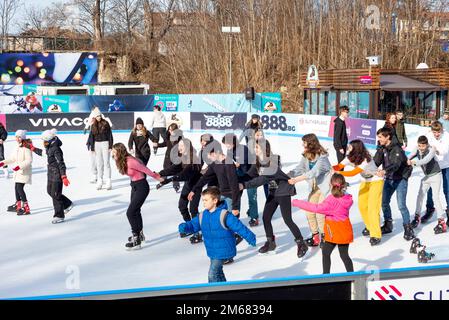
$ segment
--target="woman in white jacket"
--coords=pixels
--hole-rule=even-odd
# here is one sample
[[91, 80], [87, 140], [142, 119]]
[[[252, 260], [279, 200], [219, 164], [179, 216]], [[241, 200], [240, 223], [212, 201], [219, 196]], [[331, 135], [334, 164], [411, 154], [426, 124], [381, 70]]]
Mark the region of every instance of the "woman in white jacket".
[[165, 116], [162, 112], [160, 106], [155, 105], [153, 108], [154, 112], [153, 117], [151, 124], [153, 136], [154, 136], [156, 140], [153, 143], [154, 154], [157, 155], [158, 145], [157, 145], [159, 142], [161, 136], [163, 140], [163, 143], [166, 143], [167, 135], [167, 131], [166, 126], [167, 122]]
[[[307, 200], [312, 203], [321, 203], [330, 191], [331, 167], [327, 150], [322, 146], [315, 134], [307, 134], [302, 137], [304, 152], [298, 166], [288, 174], [292, 179], [288, 182], [293, 185], [302, 181], [308, 181], [311, 191]], [[307, 212], [307, 218], [312, 235], [306, 242], [310, 246], [316, 246], [321, 245], [324, 240], [324, 232], [325, 216]]]
[[15, 135], [18, 146], [10, 156], [2, 162], [0, 162], [0, 167], [11, 164], [13, 168], [14, 174], [13, 176], [15, 184], [16, 203], [8, 207], [7, 211], [12, 212], [17, 212], [17, 215], [30, 215], [30, 210], [24, 188], [25, 184], [31, 184], [32, 180], [32, 153], [30, 149], [25, 146], [30, 141], [26, 139], [26, 130], [18, 130]]

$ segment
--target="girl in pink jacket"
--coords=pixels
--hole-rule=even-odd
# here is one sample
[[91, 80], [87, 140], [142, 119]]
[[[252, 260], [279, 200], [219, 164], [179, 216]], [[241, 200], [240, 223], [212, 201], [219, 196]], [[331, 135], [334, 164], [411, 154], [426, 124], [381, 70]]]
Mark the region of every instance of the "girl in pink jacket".
[[132, 236], [128, 240], [126, 247], [129, 250], [141, 249], [141, 242], [145, 242], [145, 238], [143, 234], [143, 224], [141, 212], [141, 208], [145, 201], [149, 193], [150, 189], [145, 175], [151, 176], [154, 180], [163, 181], [160, 176], [149, 169], [139, 160], [129, 154], [124, 144], [118, 143], [113, 145], [112, 150], [112, 156], [116, 162], [116, 164], [120, 174], [129, 176], [131, 180], [131, 202], [127, 211], [127, 215], [132, 231]]
[[293, 200], [292, 205], [306, 211], [325, 215], [325, 225], [324, 229], [325, 237], [325, 242], [322, 248], [323, 273], [326, 274], [330, 273], [331, 261], [331, 255], [334, 248], [338, 245], [340, 256], [345, 266], [347, 272], [354, 272], [353, 264], [348, 252], [350, 243], [353, 242], [353, 232], [351, 223], [349, 217], [349, 212], [353, 202], [351, 194], [345, 194], [346, 188], [346, 182], [343, 175], [336, 173], [331, 178], [330, 184], [331, 186], [331, 194], [321, 204], [316, 204], [301, 200]]

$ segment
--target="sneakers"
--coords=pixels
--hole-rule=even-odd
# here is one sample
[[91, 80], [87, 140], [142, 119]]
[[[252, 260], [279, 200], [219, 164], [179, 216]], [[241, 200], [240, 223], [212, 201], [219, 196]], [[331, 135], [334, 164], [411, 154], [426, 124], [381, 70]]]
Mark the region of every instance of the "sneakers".
[[381, 243], [381, 239], [379, 238], [372, 237], [371, 236], [370, 241], [371, 246], [375, 246], [380, 244]]
[[447, 226], [445, 220], [444, 222], [444, 218], [440, 218], [439, 217], [438, 222], [437, 226], [434, 229], [435, 234], [439, 234], [447, 232]]
[[21, 209], [21, 201], [17, 201], [16, 203], [7, 207], [7, 211], [10, 212], [19, 212], [17, 211]]
[[130, 240], [125, 246], [128, 251], [141, 249], [141, 243], [140, 236], [134, 233]]
[[22, 208], [18, 209], [17, 214], [19, 216], [25, 215], [29, 215], [31, 213], [30, 210], [28, 203], [29, 202], [26, 202], [24, 203]]
[[239, 235], [236, 233], [235, 232], [236, 245], [238, 245], [242, 242], [243, 238]]
[[[140, 230], [139, 236], [141, 244], [143, 242], [145, 242], [145, 237], [142, 230], [141, 232]], [[131, 242], [132, 241], [132, 237], [131, 235], [128, 239], [128, 242]]]
[[260, 220], [256, 219], [251, 218], [249, 222], [249, 226], [251, 227], [255, 227], [259, 225], [259, 221]]
[[381, 228], [381, 233], [383, 234], [387, 234], [392, 233], [393, 229], [393, 224], [392, 220], [385, 220], [384, 224]]
[[74, 206], [73, 201], [68, 208], [67, 206], [66, 210], [65, 208], [64, 210], [64, 214], [68, 214], [73, 208]]
[[267, 240], [263, 246], [258, 250], [259, 253], [263, 254], [272, 253], [276, 253], [274, 252], [276, 248], [275, 238], [274, 236], [271, 238], [267, 238]]
[[425, 223], [431, 218], [432, 218], [433, 215], [435, 211], [435, 208], [427, 208], [426, 210], [426, 214], [421, 218], [421, 222], [424, 223]]
[[421, 222], [421, 218], [419, 214], [415, 214], [414, 220], [411, 223], [412, 228], [414, 229], [419, 226], [419, 225]]
[[364, 228], [363, 232], [362, 230], [362, 235], [365, 236], [370, 236], [370, 233], [368, 229], [366, 228]]
[[197, 233], [193, 235], [190, 239], [191, 244], [195, 244], [203, 242], [202, 235], [201, 233]]
[[235, 259], [231, 258], [226, 260], [223, 262], [223, 265], [227, 265], [232, 263], [235, 261], [233, 260]]
[[297, 244], [297, 257], [301, 259], [303, 259], [309, 249], [307, 244], [306, 243], [303, 239], [296, 239], [295, 241]]
[[405, 224], [404, 227], [404, 234], [403, 236], [405, 240], [409, 241], [415, 238], [412, 226], [410, 225], [412, 224]]
[[315, 233], [317, 234], [313, 234], [311, 238], [306, 239], [305, 241], [307, 245], [312, 247], [319, 246], [320, 244], [320, 237], [319, 233]]
[[56, 224], [64, 222], [65, 219], [61, 217], [54, 217], [52, 221], [52, 224]]

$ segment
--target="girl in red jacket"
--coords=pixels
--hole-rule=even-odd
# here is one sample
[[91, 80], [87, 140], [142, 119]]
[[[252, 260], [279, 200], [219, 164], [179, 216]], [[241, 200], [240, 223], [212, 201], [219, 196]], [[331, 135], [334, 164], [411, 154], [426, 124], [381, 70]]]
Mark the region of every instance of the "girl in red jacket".
[[349, 212], [353, 202], [351, 194], [345, 194], [346, 188], [346, 182], [343, 175], [336, 173], [331, 178], [331, 194], [321, 204], [316, 204], [301, 200], [293, 200], [292, 205], [306, 211], [325, 215], [325, 226], [324, 230], [325, 236], [325, 242], [322, 248], [323, 273], [326, 274], [330, 273], [331, 259], [331, 253], [338, 244], [340, 256], [346, 268], [346, 272], [354, 272], [353, 264], [348, 252], [350, 243], [353, 242], [353, 232], [351, 223], [349, 219]]

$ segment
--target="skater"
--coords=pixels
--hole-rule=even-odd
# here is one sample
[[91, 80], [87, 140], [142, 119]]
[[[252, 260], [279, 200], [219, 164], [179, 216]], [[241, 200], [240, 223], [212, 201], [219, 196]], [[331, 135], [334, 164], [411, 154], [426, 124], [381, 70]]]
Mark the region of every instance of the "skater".
[[254, 135], [257, 130], [259, 130], [263, 129], [263, 125], [260, 119], [260, 116], [256, 114], [253, 114], [250, 120], [245, 126], [242, 133], [239, 138], [239, 142], [241, 142], [244, 137], [246, 141], [247, 146], [249, 141], [249, 140], [254, 139]]
[[[5, 160], [4, 151], [4, 145], [6, 141], [8, 134], [8, 133], [2, 122], [0, 122], [0, 162], [4, 160]], [[6, 164], [3, 168], [4, 176], [7, 180], [9, 177], [9, 172], [8, 167]]]
[[449, 110], [445, 110], [443, 116], [438, 120], [442, 125], [444, 129], [445, 132], [449, 132]]
[[101, 112], [97, 109], [98, 110], [92, 114], [95, 119], [91, 127], [91, 132], [93, 137], [95, 154], [96, 154], [96, 160], [98, 176], [97, 179], [97, 190], [101, 190], [103, 186], [103, 182], [105, 183], [104, 185], [105, 189], [110, 190], [112, 189], [111, 176], [110, 157], [111, 151], [113, 144], [113, 137], [111, 128], [109, 122], [103, 119]]
[[[155, 137], [154, 146], [153, 146], [155, 156], [159, 147], [164, 147], [168, 146], [168, 144], [169, 136], [167, 135], [166, 122], [166, 118], [164, 114], [162, 113], [161, 108], [161, 107], [156, 105], [153, 107], [153, 111], [154, 111], [152, 120], [151, 124], [153, 136]], [[164, 143], [160, 144], [159, 145], [159, 141], [162, 136], [163, 142]], [[179, 126], [177, 126], [177, 129], [179, 129]]]
[[384, 184], [382, 196], [382, 207], [384, 219], [384, 224], [381, 228], [382, 234], [387, 234], [393, 232], [393, 223], [390, 203], [393, 193], [397, 191], [397, 198], [398, 206], [402, 216], [404, 231], [404, 239], [410, 242], [414, 237], [414, 233], [410, 223], [410, 215], [406, 204], [406, 200], [408, 185], [408, 180], [411, 175], [413, 168], [407, 164], [408, 160], [403, 150], [399, 145], [392, 142], [393, 132], [388, 128], [383, 127], [377, 131], [377, 136], [379, 143], [379, 147], [374, 157], [374, 160], [377, 167], [381, 165], [384, 167], [375, 174], [384, 179]]
[[[179, 128], [176, 123], [172, 123], [169, 127], [166, 134], [166, 138], [163, 143], [154, 143], [154, 146], [161, 147], [166, 147], [166, 151], [165, 153], [163, 165], [163, 169], [169, 168], [173, 163], [171, 158], [173, 153], [172, 150], [175, 149], [178, 143], [183, 137], [183, 132]], [[180, 185], [179, 181], [173, 181], [173, 187], [178, 194], [180, 189]], [[156, 156], [156, 150], [155, 153]], [[154, 138], [157, 139], [159, 138]]]
[[384, 127], [384, 128], [388, 128], [391, 130], [392, 134], [392, 143], [400, 145], [402, 148], [402, 145], [398, 137], [397, 130], [397, 123], [398, 121], [395, 113], [387, 113], [386, 116]]
[[129, 138], [128, 145], [131, 154], [134, 153], [136, 158], [142, 161], [145, 166], [148, 164], [151, 154], [151, 149], [148, 140], [155, 141], [155, 137], [151, 133], [151, 132], [147, 130], [142, 119], [140, 117], [136, 119], [135, 126], [132, 131]]
[[[46, 151], [48, 168], [47, 177], [47, 192], [53, 200], [54, 214], [52, 222], [54, 224], [64, 222], [65, 216], [73, 207], [72, 201], [62, 194], [63, 186], [68, 187], [70, 183], [66, 174], [66, 167], [63, 156], [63, 153], [61, 149], [62, 143], [60, 139], [56, 136], [57, 132], [55, 129], [44, 131], [41, 136]], [[27, 146], [30, 150], [40, 156], [43, 156], [43, 150], [35, 147], [31, 142]]]
[[[380, 224], [380, 214], [382, 199], [383, 179], [377, 176], [377, 168], [370, 154], [361, 140], [352, 140], [349, 145], [347, 158], [337, 165], [332, 168], [346, 177], [351, 177], [360, 174], [361, 182], [358, 197], [358, 207], [366, 228], [361, 232], [365, 236], [370, 236], [370, 243], [372, 247], [380, 244], [382, 236]], [[354, 168], [350, 171], [340, 171], [348, 165]]]
[[408, 142], [405, 127], [405, 123], [404, 114], [402, 110], [400, 110], [395, 113], [397, 121], [396, 124], [396, 131], [398, 139], [400, 145], [404, 150], [407, 148]]
[[280, 169], [280, 159], [278, 155], [272, 154], [270, 143], [266, 139], [261, 139], [255, 143], [256, 164], [253, 164], [247, 174], [251, 180], [244, 182], [240, 185], [240, 189], [254, 188], [269, 183], [269, 195], [264, 207], [263, 214], [263, 223], [267, 240], [263, 246], [259, 249], [259, 253], [264, 254], [274, 251], [276, 247], [275, 238], [271, 221], [276, 210], [280, 207], [283, 220], [293, 235], [297, 246], [297, 257], [302, 259], [308, 251], [308, 247], [302, 236], [299, 228], [292, 219], [291, 204], [291, 197], [296, 194], [295, 186], [288, 183], [290, 178]]
[[146, 179], [147, 174], [157, 181], [162, 182], [163, 180], [160, 176], [149, 169], [140, 161], [127, 152], [125, 145], [121, 143], [115, 143], [112, 149], [112, 156], [116, 163], [117, 168], [120, 174], [129, 176], [131, 181], [131, 201], [127, 211], [127, 217], [131, 226], [132, 234], [125, 246], [129, 250], [141, 249], [141, 243], [145, 241], [145, 237], [143, 233], [143, 222], [141, 212], [141, 208], [145, 201], [149, 193], [150, 189], [149, 185]]
[[336, 151], [337, 159], [339, 164], [345, 157], [346, 155], [346, 150], [348, 142], [348, 138], [346, 130], [346, 120], [349, 116], [349, 108], [346, 106], [340, 106], [339, 111], [340, 115], [334, 121], [334, 129], [333, 144]]
[[[96, 184], [97, 182], [98, 173], [97, 168], [95, 148], [95, 143], [93, 135], [91, 130], [90, 130], [86, 144], [89, 154], [89, 159], [91, 175], [91, 178], [89, 182], [92, 184]], [[90, 129], [95, 122], [96, 121], [94, 115], [98, 114], [99, 112], [101, 115], [99, 108], [95, 106], [92, 110], [90, 115], [89, 116], [89, 120], [85, 127], [82, 134], [86, 134], [87, 130]]]
[[[429, 142], [429, 145], [435, 149], [436, 157], [437, 161], [442, 173], [443, 185], [443, 193], [445, 197], [446, 203], [446, 214], [448, 218], [446, 224], [449, 224], [449, 132], [447, 132], [443, 129], [443, 125], [438, 121], [436, 121], [431, 124], [431, 132], [427, 133], [426, 136]], [[432, 217], [435, 210], [433, 198], [432, 194], [433, 194], [432, 190], [430, 189], [427, 194], [426, 213], [421, 219], [421, 223], [425, 223]]]
[[[247, 173], [251, 166], [251, 161], [252, 159], [254, 164], [255, 156], [253, 160], [249, 153], [248, 147], [237, 142], [237, 136], [231, 133], [229, 133], [222, 137], [222, 143], [226, 146], [227, 152], [227, 158], [233, 159], [237, 174], [238, 178], [243, 178]], [[248, 209], [247, 214], [250, 218], [249, 225], [250, 227], [254, 227], [259, 225], [259, 219], [257, 199], [257, 188], [247, 189], [248, 205]]]
[[[321, 203], [330, 191], [329, 183], [331, 176], [331, 164], [329, 160], [329, 156], [327, 151], [320, 143], [315, 134], [307, 134], [302, 137], [304, 152], [298, 166], [288, 174], [292, 179], [288, 180], [290, 184], [294, 185], [299, 182], [304, 181], [308, 181], [310, 192], [307, 200], [314, 203]], [[311, 237], [306, 240], [307, 245], [314, 247], [321, 245], [324, 240], [324, 231], [325, 217], [322, 215], [317, 215], [310, 211], [307, 216]]]
[[[199, 152], [198, 157], [200, 161], [201, 165], [201, 175], [203, 175], [207, 172], [208, 166], [209, 164], [213, 162], [208, 158], [209, 153], [213, 147], [214, 139], [213, 135], [209, 134], [203, 134], [200, 138], [201, 149]], [[216, 177], [212, 177], [214, 178], [209, 179], [207, 185], [209, 187], [214, 186], [218, 186], [218, 181]]]
[[[177, 164], [173, 164], [166, 169], [159, 172], [159, 175], [165, 180], [158, 185], [158, 188], [173, 181], [183, 181], [185, 182], [179, 198], [178, 208], [185, 222], [190, 221], [197, 216], [199, 212], [198, 209], [201, 196], [199, 193], [195, 195], [191, 201], [188, 200], [188, 196], [193, 187], [197, 183], [201, 176], [201, 165], [191, 142], [189, 139], [183, 138], [177, 145], [181, 163]], [[201, 232], [193, 235], [190, 239], [191, 244], [202, 242]], [[182, 233], [179, 237], [184, 238], [189, 236], [192, 234], [186, 233]]]
[[13, 164], [13, 177], [15, 184], [16, 203], [7, 208], [7, 212], [16, 212], [18, 216], [27, 215], [31, 214], [26, 194], [24, 190], [25, 184], [32, 184], [32, 152], [25, 146], [30, 142], [26, 137], [26, 130], [16, 130], [15, 137], [17, 144], [17, 146], [10, 157], [0, 162], [0, 169], [6, 165]]
[[190, 221], [180, 224], [179, 229], [179, 233], [193, 233], [202, 231], [207, 254], [210, 259], [210, 265], [208, 279], [209, 283], [218, 282], [227, 282], [223, 271], [223, 264], [236, 256], [236, 244], [234, 234], [238, 234], [248, 242], [251, 246], [256, 247], [256, 236], [236, 217], [232, 214], [230, 214], [224, 201], [220, 201], [221, 197], [220, 190], [216, 187], [210, 187], [202, 192], [202, 201], [204, 209], [199, 215]]
[[316, 204], [300, 200], [293, 200], [292, 205], [301, 209], [319, 214], [325, 215], [325, 220], [326, 224], [325, 231], [325, 241], [323, 245], [322, 252], [323, 274], [329, 274], [331, 266], [331, 255], [336, 246], [338, 245], [340, 256], [345, 266], [347, 272], [354, 272], [352, 260], [349, 256], [349, 244], [353, 242], [353, 231], [349, 216], [350, 209], [353, 203], [352, 196], [346, 193], [346, 182], [344, 178], [341, 174], [333, 174], [330, 181], [331, 187], [331, 193], [321, 204]]
[[436, 150], [430, 146], [427, 137], [421, 135], [418, 139], [418, 146], [413, 150], [409, 156], [409, 165], [417, 166], [421, 166], [424, 176], [421, 181], [420, 188], [416, 204], [415, 217], [411, 224], [414, 229], [420, 224], [420, 215], [425, 196], [430, 188], [432, 190], [434, 202], [438, 216], [438, 223], [434, 230], [436, 234], [445, 233], [447, 228], [445, 220], [445, 211], [444, 211], [439, 197], [442, 183], [442, 174], [436, 158]]

